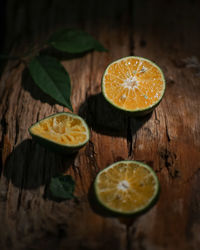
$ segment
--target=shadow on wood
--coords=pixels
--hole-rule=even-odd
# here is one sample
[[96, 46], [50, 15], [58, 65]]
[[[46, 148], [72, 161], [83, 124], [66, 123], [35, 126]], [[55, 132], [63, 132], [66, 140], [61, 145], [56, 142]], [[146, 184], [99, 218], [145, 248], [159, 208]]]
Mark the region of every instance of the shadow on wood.
[[90, 206], [95, 213], [100, 215], [104, 217], [116, 217], [116, 214], [114, 214], [111, 212], [105, 209], [98, 201], [95, 195], [94, 186], [94, 182], [93, 182], [90, 187], [89, 190], [88, 195], [88, 199]]
[[91, 96], [79, 107], [79, 115], [83, 117], [91, 128], [98, 133], [118, 137], [124, 137], [128, 139], [138, 131], [143, 124], [149, 120], [152, 114], [151, 113], [143, 117], [132, 118], [126, 113], [117, 109], [107, 102], [101, 93]]
[[17, 146], [10, 155], [6, 161], [3, 175], [9, 180], [16, 186], [20, 188], [29, 189], [34, 189], [40, 186], [48, 183], [53, 176], [58, 175], [66, 171], [67, 169], [72, 163], [74, 161], [75, 155], [66, 156], [57, 154], [53, 152], [49, 151], [42, 147], [40, 145], [29, 139], [27, 139]]

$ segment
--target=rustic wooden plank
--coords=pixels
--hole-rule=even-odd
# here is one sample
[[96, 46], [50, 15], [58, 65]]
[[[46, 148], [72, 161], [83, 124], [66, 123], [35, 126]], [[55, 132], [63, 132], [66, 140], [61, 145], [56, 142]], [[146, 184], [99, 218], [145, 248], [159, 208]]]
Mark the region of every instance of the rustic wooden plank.
[[[134, 54], [146, 57], [154, 61], [163, 69], [167, 82], [167, 87], [165, 96], [163, 100], [149, 119], [133, 138], [133, 145], [132, 158], [144, 161], [150, 164], [155, 170], [159, 177], [161, 185], [161, 192], [159, 201], [155, 207], [148, 213], [136, 219], [129, 229], [129, 249], [198, 249], [200, 228], [199, 225], [199, 217], [200, 213], [199, 204], [199, 188], [198, 184], [199, 178], [200, 157], [199, 144], [200, 133], [199, 122], [199, 104], [200, 80], [198, 74], [199, 61], [190, 65], [191, 58], [198, 60], [199, 56], [199, 26], [200, 20], [198, 11], [199, 7], [199, 2], [195, 1], [182, 1], [181, 4], [175, 1], [165, 1], [164, 4], [156, 0], [148, 2], [143, 1], [138, 4], [135, 0], [134, 9], [134, 27], [133, 31], [134, 47]], [[133, 128], [135, 125], [135, 121], [133, 121]]]
[[[27, 49], [26, 41], [42, 42], [50, 31], [63, 26], [80, 26], [97, 37], [111, 50], [109, 54], [96, 52], [77, 59], [62, 62], [71, 76], [73, 90], [72, 97], [72, 102], [75, 112], [83, 115], [91, 127], [91, 142], [74, 157], [62, 157], [43, 148], [31, 140], [27, 130], [30, 125], [40, 119], [55, 112], [62, 111], [63, 107], [56, 105], [34, 85], [23, 64], [12, 64], [7, 66], [6, 72], [3, 76], [1, 115], [1, 133], [3, 169], [0, 182], [1, 198], [0, 208], [2, 221], [2, 226], [0, 230], [1, 239], [0, 244], [3, 249], [61, 249], [65, 248], [74, 249], [108, 249], [112, 247], [123, 250], [126, 246], [126, 228], [118, 219], [101, 216], [94, 205], [88, 202], [88, 195], [91, 191], [91, 185], [98, 171], [119, 158], [128, 158], [128, 149], [126, 137], [127, 129], [126, 118], [120, 116], [115, 120], [117, 113], [112, 114], [113, 110], [105, 102], [100, 94], [100, 86], [102, 73], [109, 62], [121, 56], [129, 55], [129, 45], [126, 41], [128, 33], [124, 36], [120, 36], [118, 30], [122, 30], [127, 23], [126, 14], [129, 5], [125, 2], [121, 5], [115, 5], [114, 0], [110, 3], [112, 7], [105, 12], [107, 4], [100, 1], [96, 2], [90, 1], [86, 4], [79, 1], [66, 5], [53, 1], [49, 7], [49, 1], [44, 1], [37, 5], [32, 1], [28, 3], [15, 2], [8, 2], [9, 16], [15, 20], [14, 31], [7, 40], [17, 40], [19, 44], [24, 44]], [[57, 203], [43, 198], [45, 185], [54, 174], [63, 171], [72, 175], [76, 181], [76, 200], [67, 202]], [[114, 127], [115, 137], [110, 136], [109, 131], [114, 129], [110, 123], [110, 117]], [[20, 53], [20, 47], [15, 44], [16, 48], [12, 53]], [[105, 111], [107, 115], [106, 122], [103, 131], [101, 126], [105, 121], [104, 117]], [[118, 15], [124, 13], [122, 19], [117, 21]], [[114, 45], [109, 41], [115, 40]], [[17, 13], [21, 13], [19, 20]], [[13, 25], [12, 21], [7, 29]], [[102, 156], [102, 151], [107, 153]], [[111, 148], [111, 144], [116, 146]]]

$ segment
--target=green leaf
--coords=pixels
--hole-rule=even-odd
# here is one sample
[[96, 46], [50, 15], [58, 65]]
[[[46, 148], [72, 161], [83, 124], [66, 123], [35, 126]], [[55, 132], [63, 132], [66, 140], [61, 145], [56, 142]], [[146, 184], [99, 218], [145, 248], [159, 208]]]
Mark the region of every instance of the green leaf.
[[39, 88], [58, 102], [58, 103], [63, 105], [73, 111], [70, 99], [71, 91], [70, 78], [68, 74], [64, 68], [57, 59], [47, 56], [37, 56], [30, 61], [28, 65], [29, 70], [32, 77], [34, 81], [39, 87]]
[[74, 29], [63, 29], [53, 34], [50, 38], [48, 42], [49, 44], [55, 48], [60, 51], [71, 53], [80, 53], [88, 51], [93, 49], [99, 51], [107, 51], [101, 44], [90, 35], [87, 33], [83, 31]]
[[48, 198], [51, 198], [55, 200], [55, 199], [59, 201], [60, 200], [65, 200], [74, 198], [73, 192], [74, 192], [75, 187], [75, 183], [71, 176], [69, 175], [61, 175], [63, 176], [53, 177], [51, 180], [49, 185], [47, 189], [47, 194]]

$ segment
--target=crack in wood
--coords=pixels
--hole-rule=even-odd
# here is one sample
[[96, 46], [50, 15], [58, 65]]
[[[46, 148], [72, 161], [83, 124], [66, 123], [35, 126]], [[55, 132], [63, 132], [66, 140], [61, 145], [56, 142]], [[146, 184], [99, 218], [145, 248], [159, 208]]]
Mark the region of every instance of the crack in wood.
[[6, 124], [4, 116], [3, 119], [1, 121], [2, 134], [2, 138], [0, 142], [0, 175], [1, 177], [1, 173], [3, 168], [3, 156], [4, 140], [6, 128], [7, 125]]
[[3, 113], [1, 121], [2, 132], [2, 136], [3, 135], [7, 134], [7, 130], [8, 124], [5, 117], [6, 114], [8, 109], [8, 96], [6, 100], [6, 106], [5, 104], [6, 107]]
[[82, 175], [80, 170], [78, 166], [77, 167], [75, 163], [73, 163], [72, 166], [73, 171], [74, 171], [76, 177], [78, 175], [80, 179], [81, 181], [82, 179]]
[[18, 118], [16, 118], [15, 126], [16, 130], [15, 142], [13, 143], [16, 145], [18, 140], [19, 134], [19, 125]]
[[167, 123], [166, 126], [166, 134], [168, 142], [172, 141], [171, 140], [169, 133]]
[[137, 147], [137, 134], [135, 134], [134, 139], [133, 147], [132, 151], [132, 155], [130, 156], [133, 156], [133, 154]]
[[[174, 152], [170, 152], [166, 147], [165, 149], [161, 149], [159, 152], [160, 157], [164, 160], [164, 163], [170, 177], [173, 179], [180, 177], [180, 172], [179, 170], [175, 168], [175, 162], [177, 158], [176, 154]], [[156, 171], [157, 173], [162, 171], [162, 167], [160, 168], [158, 168], [160, 169]]]
[[131, 119], [132, 118], [128, 117], [127, 133], [127, 140], [128, 152], [128, 156], [129, 158], [132, 154], [133, 146], [133, 138], [131, 126]]
[[155, 108], [154, 112], [155, 116], [155, 120], [157, 124], [160, 124], [160, 120], [158, 118], [157, 112]]
[[126, 226], [126, 250], [130, 250], [137, 249], [144, 250], [147, 248], [144, 245], [144, 241], [146, 237], [144, 233], [140, 232], [137, 232], [136, 227], [134, 225], [135, 220], [131, 219], [127, 225]]
[[20, 209], [21, 205], [22, 189], [21, 190], [20, 188], [18, 197], [17, 202], [17, 211]]
[[36, 120], [37, 118], [36, 122], [40, 121], [39, 120], [40, 114], [40, 112], [37, 113], [37, 117]]
[[170, 143], [171, 140], [168, 127], [166, 115], [165, 117], [165, 121], [166, 131], [166, 135], [168, 143]]
[[85, 151], [87, 158], [89, 162], [89, 165], [92, 166], [92, 167], [94, 171], [94, 176], [96, 176], [96, 175], [99, 171], [100, 170], [97, 164], [96, 155], [94, 143], [91, 141], [90, 140], [87, 146]]
[[8, 123], [5, 116], [6, 116], [6, 114], [8, 110], [8, 94], [7, 97], [5, 101], [5, 107], [4, 111], [2, 115], [1, 124], [0, 122], [2, 133], [2, 137], [0, 143], [0, 177], [1, 175], [2, 174], [5, 163], [5, 161], [7, 157], [7, 156], [6, 154], [6, 158], [3, 154], [5, 146], [4, 143], [5, 145], [5, 137], [7, 134], [8, 127]]
[[131, 243], [132, 241], [131, 242], [132, 234], [131, 236], [129, 230], [130, 232], [130, 225], [126, 225], [126, 250], [131, 250], [132, 249], [131, 247]]
[[135, 233], [135, 227], [133, 227], [133, 225], [135, 221], [136, 217], [127, 218], [125, 217], [121, 217], [120, 219], [119, 217], [119, 222], [125, 226], [126, 238], [126, 250], [132, 250], [132, 238]]
[[[17, 109], [17, 114], [15, 124], [16, 132], [14, 145], [16, 145], [19, 137], [19, 121], [18, 117], [20, 116], [20, 113]], [[22, 89], [20, 89], [20, 90], [17, 97], [17, 103], [20, 103]], [[22, 113], [22, 110], [21, 111]]]

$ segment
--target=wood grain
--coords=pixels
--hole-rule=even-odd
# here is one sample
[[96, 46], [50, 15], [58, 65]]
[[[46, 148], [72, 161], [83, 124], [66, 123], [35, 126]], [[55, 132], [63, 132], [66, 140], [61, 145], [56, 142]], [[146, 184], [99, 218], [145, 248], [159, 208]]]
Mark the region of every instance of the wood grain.
[[[70, 75], [72, 87], [72, 104], [75, 112], [85, 118], [91, 130], [91, 141], [75, 156], [61, 156], [46, 149], [31, 140], [27, 130], [33, 123], [46, 116], [67, 109], [57, 104], [50, 98], [41, 92], [33, 82], [24, 63], [17, 61], [8, 62], [1, 77], [0, 96], [0, 146], [1, 154], [0, 205], [0, 250], [28, 249], [32, 250], [49, 249], [87, 249], [154, 250], [199, 249], [200, 217], [200, 192], [199, 188], [200, 174], [200, 117], [199, 105], [200, 81], [199, 75], [200, 69], [200, 36], [199, 31], [200, 17], [198, 12], [200, 5], [198, 1], [182, 1], [181, 8], [177, 1], [125, 1], [116, 4], [116, 1], [58, 1], [14, 1], [8, 0], [7, 5], [5, 47], [13, 55], [22, 54], [32, 43], [38, 46], [42, 44], [51, 32], [63, 27], [77, 27], [88, 31], [109, 49], [109, 53], [92, 52], [81, 57], [72, 59], [56, 54]], [[153, 113], [146, 117], [134, 119], [120, 113], [109, 105], [101, 95], [101, 77], [107, 65], [114, 60], [129, 55], [142, 56], [154, 61], [163, 69], [167, 82], [166, 94], [163, 100]], [[92, 188], [93, 181], [98, 171], [110, 164], [121, 159], [133, 159], [146, 162], [157, 172], [161, 185], [161, 192], [157, 204], [145, 214], [132, 218], [119, 218], [111, 216], [99, 207], [95, 201]], [[76, 182], [76, 199], [59, 203], [44, 198], [45, 188], [52, 176], [64, 172], [73, 176]], [[54, 51], [47, 52], [56, 55]]]

